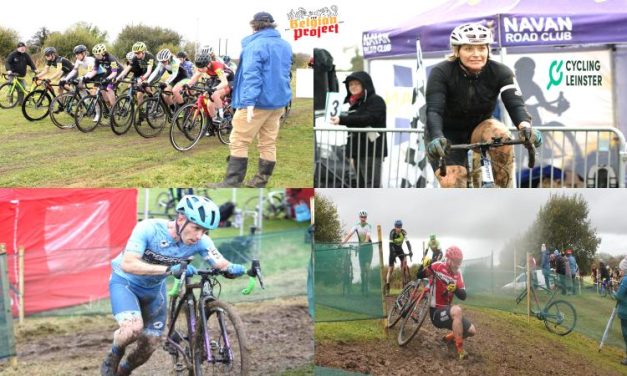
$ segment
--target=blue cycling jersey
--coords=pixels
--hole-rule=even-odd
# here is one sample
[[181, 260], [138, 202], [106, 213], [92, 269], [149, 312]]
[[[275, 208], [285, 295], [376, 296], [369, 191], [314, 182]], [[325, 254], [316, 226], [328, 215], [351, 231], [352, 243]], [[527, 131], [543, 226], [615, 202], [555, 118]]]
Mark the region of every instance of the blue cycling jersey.
[[168, 221], [164, 219], [147, 219], [137, 224], [134, 229], [124, 251], [112, 261], [113, 272], [127, 280], [137, 285], [148, 288], [157, 286], [165, 279], [167, 275], [139, 275], [127, 273], [122, 270], [121, 264], [124, 252], [131, 252], [140, 255], [143, 261], [151, 264], [168, 265], [175, 265], [196, 255], [200, 255], [212, 267], [224, 259], [208, 235], [204, 235], [196, 244], [188, 245], [174, 239], [169, 233], [167, 227]]

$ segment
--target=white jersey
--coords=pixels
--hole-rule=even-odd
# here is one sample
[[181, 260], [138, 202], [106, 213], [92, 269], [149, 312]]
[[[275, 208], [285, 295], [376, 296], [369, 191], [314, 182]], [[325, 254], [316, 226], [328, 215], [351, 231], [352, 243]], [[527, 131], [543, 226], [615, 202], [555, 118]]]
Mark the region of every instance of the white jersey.
[[75, 69], [85, 68], [88, 72], [92, 70], [95, 64], [95, 58], [91, 56], [85, 56], [82, 61], [78, 60], [75, 61], [74, 68]]
[[356, 233], [358, 237], [359, 243], [363, 243], [366, 242], [366, 239], [369, 238], [371, 239], [371, 235], [372, 229], [371, 225], [367, 223], [362, 224], [361, 221], [351, 228], [351, 235], [355, 233]]

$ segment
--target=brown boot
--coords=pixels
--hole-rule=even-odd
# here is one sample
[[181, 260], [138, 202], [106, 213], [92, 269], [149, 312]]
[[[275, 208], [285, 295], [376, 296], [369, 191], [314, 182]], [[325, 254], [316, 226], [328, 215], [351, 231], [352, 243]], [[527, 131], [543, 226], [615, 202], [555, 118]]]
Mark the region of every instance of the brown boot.
[[123, 355], [118, 355], [113, 352], [109, 352], [106, 356], [101, 366], [101, 376], [115, 376], [121, 359]]
[[248, 158], [229, 156], [226, 175], [223, 181], [219, 183], [212, 183], [208, 184], [208, 187], [213, 188], [225, 188], [229, 187], [236, 188], [240, 187], [245, 177], [247, 169]]
[[259, 159], [258, 170], [257, 174], [247, 183], [246, 182], [246, 186], [252, 188], [264, 188], [268, 182], [269, 179], [272, 174], [274, 168], [276, 163], [275, 161], [270, 161], [262, 159]]

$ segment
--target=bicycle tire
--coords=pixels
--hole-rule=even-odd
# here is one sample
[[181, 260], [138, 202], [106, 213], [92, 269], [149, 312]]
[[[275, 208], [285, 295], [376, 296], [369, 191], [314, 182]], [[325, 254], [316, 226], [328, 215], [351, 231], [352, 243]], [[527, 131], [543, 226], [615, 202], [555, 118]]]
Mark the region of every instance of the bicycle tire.
[[207, 327], [205, 328], [212, 337], [212, 344], [216, 345], [217, 349], [210, 349], [214, 363], [206, 361], [208, 348], [205, 347], [202, 320], [197, 320], [197, 328], [193, 355], [195, 376], [220, 375], [248, 375], [250, 367], [247, 339], [244, 330], [244, 326], [237, 312], [228, 304], [216, 300], [206, 304], [206, 311]]
[[4, 109], [9, 109], [15, 107], [19, 101], [20, 95], [19, 90], [21, 90], [16, 87], [13, 91], [13, 84], [9, 82], [4, 82], [0, 87], [0, 107]]
[[543, 319], [545, 326], [550, 332], [563, 336], [569, 334], [574, 329], [577, 319], [575, 308], [569, 302], [561, 300], [556, 300], [548, 305], [543, 312]]
[[408, 301], [411, 293], [416, 285], [415, 281], [411, 281], [401, 292], [397, 297], [395, 301], [392, 306], [392, 308], [388, 314], [387, 321], [387, 327], [390, 328], [394, 327], [397, 322], [401, 319], [401, 315], [402, 309]]
[[134, 107], [133, 98], [127, 94], [116, 99], [111, 111], [110, 124], [113, 133], [117, 135], [122, 135], [128, 132], [134, 119]]
[[102, 105], [95, 95], [89, 95], [84, 97], [77, 103], [77, 107], [75, 111], [75, 123], [77, 128], [82, 132], [87, 133], [93, 131], [101, 122], [104, 115]]
[[233, 128], [232, 124], [231, 119], [224, 119], [216, 128], [215, 130], [217, 134], [218, 138], [222, 144], [227, 145], [229, 145], [231, 142], [230, 138]]
[[138, 134], [145, 138], [152, 138], [157, 136], [162, 132], [166, 125], [167, 121], [167, 113], [158, 97], [148, 97], [150, 98], [145, 98], [140, 106], [140, 113], [143, 113], [145, 118], [146, 123], [135, 121], [134, 126]]
[[21, 107], [22, 109], [22, 113], [25, 118], [30, 121], [37, 121], [41, 120], [46, 117], [49, 113], [49, 109], [52, 99], [47, 91], [47, 90], [40, 89], [30, 92], [24, 99]]
[[[423, 292], [418, 301], [413, 303], [406, 312], [405, 316], [401, 322], [397, 339], [399, 346], [404, 346], [412, 340], [418, 332], [427, 316], [429, 311], [429, 295], [427, 292]], [[405, 328], [410, 325], [407, 329]]]
[[159, 207], [163, 208], [164, 216], [165, 216], [172, 220], [176, 217], [176, 212], [174, 208], [176, 204], [173, 198], [166, 192], [160, 192], [156, 199], [156, 202]]
[[179, 108], [173, 117], [172, 124], [170, 131], [170, 140], [173, 147], [179, 151], [185, 151], [189, 150], [196, 145], [204, 133], [205, 123], [203, 111], [197, 111], [197, 107], [195, 103], [190, 103]]
[[[51, 119], [54, 125], [61, 129], [69, 129], [75, 127], [74, 110], [78, 102], [78, 97], [73, 93], [65, 93], [54, 98], [50, 104], [49, 111]], [[61, 111], [57, 113], [57, 109], [61, 109]]]

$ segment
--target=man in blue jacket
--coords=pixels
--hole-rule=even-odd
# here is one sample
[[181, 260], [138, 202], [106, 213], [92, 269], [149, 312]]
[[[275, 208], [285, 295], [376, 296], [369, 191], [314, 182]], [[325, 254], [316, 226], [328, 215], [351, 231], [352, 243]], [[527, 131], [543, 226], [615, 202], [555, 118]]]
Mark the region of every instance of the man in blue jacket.
[[279, 130], [279, 120], [291, 98], [290, 73], [292, 62], [292, 52], [290, 44], [282, 39], [271, 14], [264, 12], [256, 13], [250, 23], [254, 33], [243, 39], [239, 64], [233, 84], [232, 107], [237, 109], [232, 121], [233, 129], [230, 138], [230, 154], [225, 178], [223, 182], [214, 186], [223, 187], [239, 187], [245, 178], [248, 161], [248, 149], [254, 138], [258, 136], [258, 148], [260, 153], [258, 173], [245, 185], [251, 187], [265, 187], [273, 171], [276, 161], [276, 142]]

